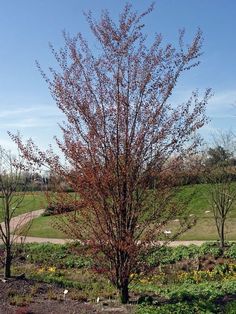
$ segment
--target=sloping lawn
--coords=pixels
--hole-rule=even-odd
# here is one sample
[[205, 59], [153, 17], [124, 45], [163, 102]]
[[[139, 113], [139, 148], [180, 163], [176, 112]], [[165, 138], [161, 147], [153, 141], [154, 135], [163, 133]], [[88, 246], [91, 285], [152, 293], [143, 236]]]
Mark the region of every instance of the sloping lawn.
[[[214, 221], [213, 214], [210, 207], [209, 201], [209, 188], [207, 184], [201, 184], [193, 186], [184, 186], [179, 195], [180, 199], [190, 198], [190, 201], [188, 205], [188, 210], [190, 215], [194, 214], [197, 218], [197, 224], [193, 228], [182, 235], [179, 239], [182, 240], [217, 240], [217, 233]], [[60, 231], [53, 229], [53, 222], [55, 218], [51, 216], [41, 217], [35, 219], [29, 232], [28, 235], [33, 236], [55, 238], [66, 238], [66, 235], [63, 235]], [[226, 224], [226, 240], [236, 240], [236, 206], [235, 206], [229, 216], [229, 218]], [[43, 195], [39, 195], [35, 200], [35, 207], [39, 206], [40, 202], [45, 201]], [[173, 230], [178, 226], [179, 222], [173, 221], [165, 228]]]
[[53, 224], [55, 221], [55, 217], [53, 216], [44, 216], [46, 217], [41, 216], [33, 220], [31, 227], [27, 233], [27, 236], [43, 237], [48, 238], [68, 238], [67, 236], [60, 231], [55, 228], [53, 228]]
[[[30, 212], [36, 210], [45, 208], [47, 203], [45, 195], [43, 192], [35, 192], [33, 193], [29, 193], [25, 195], [23, 200], [19, 207], [17, 207], [14, 213], [14, 217], [24, 213]], [[2, 204], [2, 200], [0, 197], [0, 221], [1, 219], [1, 212]], [[15, 196], [13, 199], [13, 201], [15, 197], [15, 199], [19, 196]]]

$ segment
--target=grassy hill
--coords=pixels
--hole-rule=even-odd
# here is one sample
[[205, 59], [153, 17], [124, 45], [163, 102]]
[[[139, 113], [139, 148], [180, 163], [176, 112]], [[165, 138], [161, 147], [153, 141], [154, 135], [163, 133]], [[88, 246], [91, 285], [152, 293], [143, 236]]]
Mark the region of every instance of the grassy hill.
[[[197, 218], [197, 222], [195, 226], [191, 229], [184, 233], [179, 239], [184, 240], [217, 240], [217, 234], [212, 211], [211, 210], [209, 202], [209, 187], [206, 183], [193, 186], [184, 186], [181, 190], [179, 194], [180, 199], [185, 199], [190, 197], [190, 201], [188, 204], [189, 216], [194, 214]], [[31, 228], [28, 235], [33, 236], [55, 238], [66, 238], [67, 236], [63, 234], [59, 231], [53, 228], [53, 223], [56, 218], [52, 216], [46, 217], [40, 217], [34, 220]], [[229, 216], [228, 222], [226, 224], [226, 240], [236, 240], [236, 203]], [[165, 228], [173, 230], [178, 226], [179, 222], [177, 221], [173, 221]], [[38, 199], [35, 200], [34, 206], [38, 206], [43, 199], [42, 195], [38, 194]]]

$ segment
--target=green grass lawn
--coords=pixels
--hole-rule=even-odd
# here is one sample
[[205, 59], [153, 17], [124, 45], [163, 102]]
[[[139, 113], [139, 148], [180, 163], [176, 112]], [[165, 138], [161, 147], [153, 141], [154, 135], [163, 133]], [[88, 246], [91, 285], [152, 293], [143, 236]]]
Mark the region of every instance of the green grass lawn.
[[[205, 217], [203, 218], [198, 218], [198, 219], [195, 226], [194, 226], [189, 230], [182, 234], [178, 239], [181, 240], [213, 240], [217, 240], [218, 238], [217, 232], [214, 219], [213, 217]], [[236, 218], [229, 218], [226, 222], [225, 234], [226, 240], [232, 241], [231, 240], [236, 240]], [[178, 223], [179, 222], [172, 222], [165, 228], [173, 231], [177, 227]]]
[[[188, 208], [190, 212], [200, 218], [205, 218], [209, 217], [209, 214], [204, 212], [211, 210], [209, 201], [210, 197], [209, 186], [208, 184], [197, 184], [199, 185], [191, 186], [187, 186], [183, 187], [180, 193], [180, 198], [188, 198], [189, 196], [189, 201]], [[230, 215], [232, 217], [236, 218], [236, 204], [235, 204]], [[236, 188], [236, 182], [235, 184], [235, 190]]]
[[[213, 216], [208, 200], [209, 196], [208, 186], [205, 184], [200, 184], [193, 187], [189, 186], [184, 187], [180, 193], [180, 197], [183, 198], [188, 197], [192, 195], [191, 199], [188, 205], [189, 214], [194, 214], [197, 218], [197, 224], [193, 228], [189, 230], [179, 237], [180, 240], [217, 240], [218, 238]], [[53, 222], [55, 218], [51, 216], [43, 217], [36, 218], [33, 222], [32, 226], [28, 234], [32, 236], [55, 238], [66, 238], [67, 236], [63, 234], [59, 231], [53, 228]], [[230, 214], [230, 216], [226, 224], [226, 240], [236, 240], [236, 205]], [[45, 201], [43, 194], [38, 194], [35, 199], [29, 198], [29, 202], [26, 201], [27, 205], [24, 210], [29, 212], [29, 208], [35, 209], [42, 208], [41, 204]], [[177, 227], [178, 223], [173, 221], [166, 227], [173, 230]], [[23, 207], [22, 209], [19, 211], [23, 212]]]
[[44, 216], [46, 217], [41, 216], [33, 220], [30, 230], [27, 233], [28, 236], [46, 237], [49, 238], [68, 238], [67, 236], [60, 231], [55, 228], [53, 228], [53, 222], [54, 224], [56, 218], [53, 216]]
[[14, 216], [16, 216], [24, 213], [33, 211], [38, 209], [42, 209], [46, 207], [46, 203], [47, 203], [45, 196], [46, 195], [42, 192], [39, 192], [31, 194], [26, 194], [24, 199], [19, 208], [17, 208]]
[[[23, 200], [19, 206], [15, 209], [13, 216], [14, 217], [24, 213], [30, 212], [36, 210], [45, 208], [46, 206], [47, 200], [46, 202], [45, 194], [42, 192], [35, 192], [33, 193], [29, 193], [25, 195]], [[0, 198], [0, 221], [1, 219], [1, 215], [2, 201]], [[15, 205], [13, 204], [14, 200], [14, 197], [16, 200], [18, 196], [14, 196], [12, 204], [13, 209]]]
[[[213, 218], [200, 218], [195, 226], [191, 229], [187, 231], [181, 236], [180, 235], [179, 240], [218, 240], [216, 229]], [[45, 217], [41, 217], [34, 219], [31, 227], [27, 235], [32, 236], [52, 238], [69, 238], [64, 234], [58, 230], [53, 227], [53, 223], [55, 218], [52, 216]], [[236, 218], [231, 218], [226, 225], [226, 240], [236, 240]], [[174, 230], [176, 223], [172, 222], [167, 228]]]

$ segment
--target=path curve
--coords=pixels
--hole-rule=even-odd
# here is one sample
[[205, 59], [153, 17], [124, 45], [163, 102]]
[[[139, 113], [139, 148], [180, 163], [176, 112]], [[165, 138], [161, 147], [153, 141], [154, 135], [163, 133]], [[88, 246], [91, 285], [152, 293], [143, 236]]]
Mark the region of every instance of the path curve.
[[[64, 244], [69, 242], [73, 242], [73, 240], [71, 239], [49, 238], [26, 236], [15, 235], [14, 243], [19, 243], [45, 243], [60, 244]], [[15, 231], [14, 230], [40, 216], [44, 211], [44, 209], [40, 209], [28, 213], [22, 214], [11, 219], [10, 226], [11, 230]], [[168, 243], [168, 246], [174, 247], [182, 245], [188, 246], [192, 244], [199, 246], [206, 242], [211, 242], [209, 241], [202, 241], [194, 240], [192, 241], [175, 241]], [[1, 226], [4, 227], [4, 223], [1, 223]], [[163, 244], [162, 240], [158, 243]]]
[[[10, 229], [14, 231], [16, 228], [20, 228], [18, 227], [28, 223], [34, 219], [40, 216], [45, 210], [46, 209], [39, 209], [34, 211], [25, 213], [12, 218], [10, 222]], [[3, 224], [2, 222], [1, 226]]]

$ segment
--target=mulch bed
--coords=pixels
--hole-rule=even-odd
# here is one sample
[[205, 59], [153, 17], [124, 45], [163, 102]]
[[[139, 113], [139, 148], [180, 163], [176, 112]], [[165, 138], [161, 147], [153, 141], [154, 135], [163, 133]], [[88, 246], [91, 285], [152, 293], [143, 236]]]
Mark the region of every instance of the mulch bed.
[[64, 289], [54, 285], [26, 279], [19, 279], [13, 278], [4, 282], [0, 279], [0, 314], [73, 314], [88, 314], [111, 313], [115, 314], [122, 313], [132, 313], [125, 307], [116, 306], [114, 307], [101, 304], [98, 305], [69, 299], [69, 293], [65, 300], [63, 294]]

